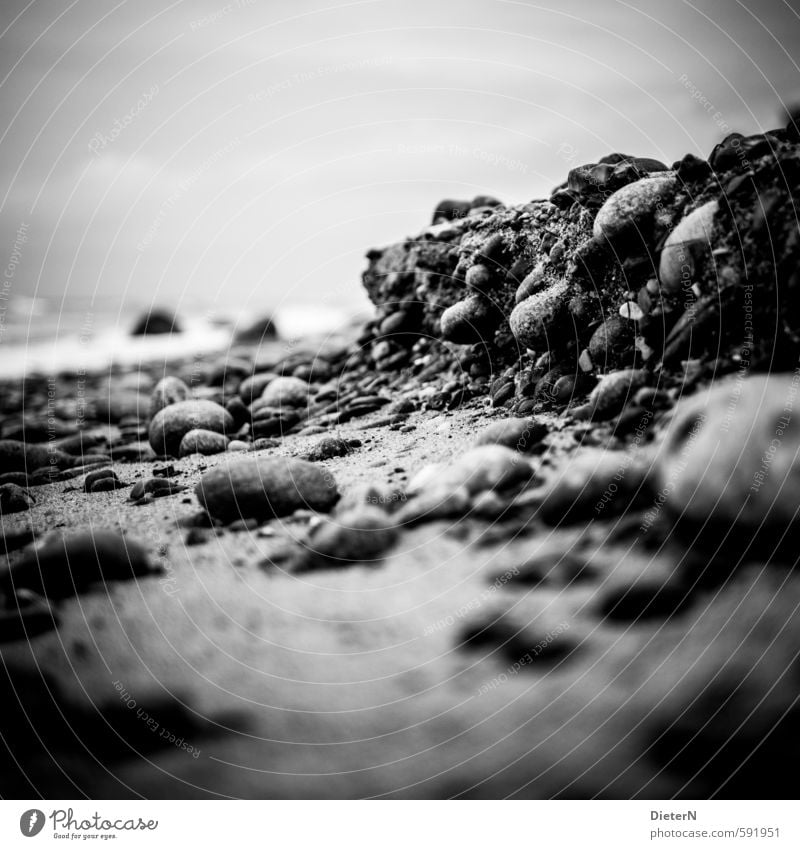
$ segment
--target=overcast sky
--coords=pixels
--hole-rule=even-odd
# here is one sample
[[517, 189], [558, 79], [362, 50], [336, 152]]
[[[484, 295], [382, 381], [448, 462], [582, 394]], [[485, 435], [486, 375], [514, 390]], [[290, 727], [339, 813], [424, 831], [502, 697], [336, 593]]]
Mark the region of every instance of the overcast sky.
[[241, 0], [89, 2], [3, 0], [0, 10], [0, 95], [2, 102], [0, 193], [4, 268], [23, 224], [27, 236], [8, 291], [10, 295], [89, 296], [164, 302], [182, 309], [211, 303], [232, 311], [293, 303], [358, 305], [365, 249], [412, 235], [427, 223], [438, 199], [489, 193], [511, 203], [546, 196], [572, 166], [617, 150], [673, 161], [688, 150], [705, 156], [729, 127], [747, 133], [774, 127], [785, 104], [800, 101], [800, 23], [795, 4], [770, 0], [683, 2], [672, 0], [520, 2], [516, 0], [363, 0], [344, 2]]

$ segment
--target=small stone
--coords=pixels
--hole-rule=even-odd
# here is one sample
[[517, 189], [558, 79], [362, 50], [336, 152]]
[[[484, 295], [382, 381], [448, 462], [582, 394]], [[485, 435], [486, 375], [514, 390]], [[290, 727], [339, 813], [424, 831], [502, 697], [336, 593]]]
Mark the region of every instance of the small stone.
[[186, 433], [181, 440], [178, 453], [181, 457], [193, 454], [211, 455], [223, 452], [227, 449], [229, 438], [220, 433], [203, 429], [194, 429]]
[[545, 290], [531, 296], [517, 305], [509, 316], [509, 323], [512, 333], [519, 343], [532, 350], [559, 346], [561, 335], [569, 322], [568, 304], [571, 296], [570, 285], [564, 280], [558, 280]]
[[350, 453], [350, 448], [345, 440], [335, 437], [326, 437], [321, 440], [305, 453], [304, 458], [309, 461], [318, 461], [330, 459], [336, 457], [344, 456]]
[[491, 310], [491, 304], [486, 298], [478, 294], [474, 294], [448, 307], [442, 314], [440, 321], [441, 332], [442, 338], [455, 344], [473, 344], [484, 340], [493, 328], [495, 323]]
[[397, 529], [384, 511], [374, 507], [361, 506], [338, 514], [334, 517], [323, 519], [312, 531], [303, 543], [303, 550], [298, 568], [302, 570], [344, 567], [356, 562], [372, 564], [377, 560], [381, 559], [397, 538]]
[[304, 407], [308, 404], [309, 386], [305, 381], [295, 377], [278, 377], [271, 381], [266, 387], [261, 397], [262, 401], [267, 405], [279, 408], [299, 408]]
[[638, 390], [649, 383], [650, 379], [649, 373], [640, 369], [628, 369], [609, 373], [602, 378], [590, 395], [589, 402], [593, 411], [592, 419], [603, 421], [611, 418], [620, 412]]
[[535, 419], [515, 418], [507, 418], [493, 422], [483, 429], [474, 442], [476, 446], [493, 444], [500, 445], [513, 449], [522, 453], [526, 453], [534, 449], [549, 432], [547, 425]]
[[147, 313], [140, 316], [135, 323], [130, 334], [134, 336], [141, 335], [165, 334], [182, 331], [175, 315], [167, 310], [159, 308], [153, 308]]
[[401, 309], [391, 313], [382, 320], [378, 330], [382, 336], [391, 336], [400, 332], [408, 328], [409, 323], [409, 313]]
[[633, 358], [635, 335], [635, 327], [629, 322], [617, 316], [610, 316], [594, 332], [588, 344], [588, 352], [593, 364], [600, 370], [612, 369], [630, 363]]
[[49, 540], [41, 546], [28, 549], [15, 564], [0, 570], [0, 586], [9, 597], [19, 588], [28, 589], [50, 598], [65, 598], [83, 590], [93, 583], [127, 579], [147, 575], [152, 571], [146, 551], [142, 546], [113, 530], [95, 530], [72, 533]]
[[282, 517], [302, 508], [325, 512], [330, 510], [338, 499], [338, 492], [334, 478], [322, 468], [306, 461], [282, 457], [267, 457], [258, 459], [229, 461], [207, 472], [196, 486], [195, 492], [199, 501], [211, 516], [227, 521], [243, 518], [259, 518]]
[[641, 321], [644, 317], [644, 313], [638, 303], [630, 301], [627, 301], [619, 307], [619, 315], [623, 318], [632, 321]]
[[539, 291], [547, 285], [547, 281], [545, 275], [546, 267], [544, 263], [538, 263], [523, 279], [516, 290], [515, 297], [515, 303], [518, 304], [525, 300], [532, 295]]
[[200, 429], [221, 433], [234, 430], [234, 422], [232, 416], [221, 406], [211, 401], [203, 400], [189, 400], [172, 404], [158, 412], [151, 422], [149, 430], [149, 442], [158, 456], [170, 455], [178, 457], [182, 438], [192, 430]]
[[668, 172], [638, 180], [619, 189], [608, 198], [598, 212], [594, 222], [594, 237], [611, 245], [618, 250], [627, 250], [652, 247], [669, 222], [663, 212], [665, 205], [671, 201], [678, 189], [678, 180], [674, 174]]
[[132, 501], [137, 501], [148, 496], [155, 498], [165, 497], [185, 491], [187, 487], [170, 480], [163, 478], [152, 478], [145, 481], [140, 481], [135, 484], [130, 493], [129, 498]]
[[241, 440], [233, 439], [228, 443], [227, 450], [229, 452], [241, 452], [250, 450], [250, 445], [248, 443]]
[[272, 372], [260, 372], [249, 377], [242, 381], [238, 389], [239, 395], [245, 404], [250, 404], [256, 399], [260, 398], [269, 384], [279, 376]]
[[490, 288], [494, 279], [490, 270], [486, 265], [479, 263], [471, 267], [466, 273], [465, 282], [468, 288], [472, 289], [478, 292], [483, 292]]
[[189, 399], [191, 394], [189, 388], [184, 381], [177, 377], [173, 376], [167, 376], [160, 380], [156, 385], [151, 394], [149, 405], [149, 418], [153, 418], [159, 411], [172, 404]]
[[396, 524], [400, 527], [413, 525], [425, 521], [432, 521], [462, 517], [468, 513], [471, 505], [470, 493], [466, 486], [458, 486], [454, 488], [436, 485], [424, 490], [408, 500], [395, 515]]
[[35, 500], [25, 488], [13, 483], [5, 483], [0, 485], [0, 516], [23, 511], [28, 509], [33, 506]]
[[714, 220], [719, 207], [717, 200], [712, 200], [699, 207], [682, 219], [667, 239], [662, 250], [659, 265], [659, 277], [661, 286], [667, 293], [674, 294], [690, 289], [695, 281], [695, 268], [697, 264], [710, 255], [712, 248], [711, 242], [714, 229]]
[[110, 468], [95, 470], [86, 475], [83, 484], [83, 492], [93, 492], [104, 491], [103, 485], [95, 490], [95, 486], [103, 482], [107, 482], [105, 485], [106, 490], [111, 490], [125, 486], [118, 478], [115, 472]]

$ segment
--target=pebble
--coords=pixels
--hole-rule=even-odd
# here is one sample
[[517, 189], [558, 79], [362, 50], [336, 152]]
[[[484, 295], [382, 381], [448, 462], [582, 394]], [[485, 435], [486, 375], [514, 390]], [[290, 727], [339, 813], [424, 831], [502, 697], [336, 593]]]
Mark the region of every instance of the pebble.
[[233, 439], [228, 443], [227, 448], [227, 452], [241, 452], [250, 450], [250, 445], [246, 442], [237, 439]]
[[695, 266], [701, 259], [710, 255], [712, 249], [711, 240], [714, 228], [714, 219], [719, 207], [717, 200], [712, 200], [699, 207], [682, 219], [668, 237], [662, 250], [659, 265], [659, 277], [662, 289], [670, 294], [680, 293], [682, 289], [688, 290], [696, 282], [694, 278]]
[[546, 284], [546, 279], [545, 275], [546, 267], [544, 263], [539, 263], [525, 276], [519, 285], [515, 293], [515, 303], [518, 304], [525, 300], [532, 295], [543, 288]]
[[264, 518], [285, 516], [302, 507], [326, 513], [338, 500], [338, 492], [334, 478], [322, 468], [304, 460], [281, 457], [268, 457], [258, 459], [229, 461], [205, 473], [195, 489], [198, 500], [211, 516], [227, 521], [243, 518]]
[[83, 484], [83, 491], [88, 493], [93, 492], [110, 491], [127, 486], [128, 485], [120, 481], [113, 469], [109, 468], [93, 471], [86, 475]]
[[455, 303], [443, 311], [440, 321], [442, 338], [455, 344], [466, 345], [482, 341], [493, 326], [493, 319], [490, 302], [483, 295], [475, 294]]
[[152, 570], [146, 551], [142, 546], [112, 530], [77, 531], [51, 538], [41, 546], [27, 549], [17, 563], [0, 570], [0, 586], [9, 597], [20, 587], [54, 599], [65, 598], [83, 590], [93, 583], [128, 579], [149, 574]]
[[228, 448], [229, 439], [223, 434], [203, 429], [194, 429], [186, 433], [181, 440], [178, 453], [181, 457], [193, 454], [211, 455], [223, 452]]
[[491, 423], [481, 431], [475, 441], [476, 446], [493, 444], [500, 445], [525, 453], [529, 452], [536, 447], [549, 432], [547, 425], [535, 419], [515, 418], [504, 418]]
[[437, 479], [437, 486], [444, 488], [454, 489], [464, 486], [471, 495], [484, 490], [495, 489], [500, 490], [509, 488], [531, 480], [533, 476], [531, 464], [516, 451], [501, 445], [478, 445], [467, 451], [444, 469]]
[[172, 376], [167, 376], [160, 380], [156, 385], [151, 394], [149, 405], [149, 418], [153, 418], [160, 410], [172, 404], [189, 399], [191, 393], [189, 388], [185, 382], [178, 377]]
[[619, 413], [638, 390], [650, 383], [650, 373], [641, 369], [626, 369], [612, 372], [604, 376], [590, 394], [589, 399], [593, 419], [602, 421], [610, 418]]
[[261, 372], [244, 379], [238, 389], [240, 396], [244, 403], [249, 405], [256, 399], [261, 397], [269, 384], [279, 376], [272, 372]]
[[303, 544], [301, 559], [297, 566], [299, 570], [334, 568], [343, 567], [357, 562], [370, 564], [381, 558], [397, 539], [397, 529], [384, 511], [376, 507], [363, 506], [339, 513], [334, 517], [324, 519], [315, 526]]
[[261, 399], [266, 405], [281, 408], [287, 407], [292, 408], [299, 408], [304, 407], [308, 404], [309, 386], [305, 381], [295, 377], [277, 377], [268, 384], [262, 394]]
[[466, 272], [465, 283], [467, 287], [478, 292], [484, 292], [490, 288], [495, 278], [492, 274], [491, 270], [483, 263], [479, 263], [474, 265]]
[[163, 478], [151, 478], [145, 481], [140, 481], [135, 484], [131, 491], [129, 497], [131, 501], [138, 501], [148, 496], [155, 498], [164, 497], [185, 491], [187, 487], [170, 480]]
[[598, 212], [593, 225], [594, 238], [609, 244], [617, 250], [628, 250], [642, 246], [649, 248], [654, 245], [660, 231], [670, 223], [663, 207], [672, 200], [678, 188], [678, 178], [672, 173], [667, 172], [644, 178], [619, 189], [608, 198]]
[[0, 485], [0, 515], [5, 515], [26, 510], [33, 506], [35, 500], [25, 488], [14, 483], [5, 483]]
[[593, 364], [601, 370], [617, 367], [632, 359], [635, 339], [635, 328], [628, 322], [617, 316], [610, 316], [595, 330], [588, 344], [588, 351]]
[[558, 280], [545, 290], [530, 296], [515, 307], [509, 318], [509, 325], [514, 336], [521, 345], [534, 350], [558, 345], [561, 341], [560, 337], [569, 318], [568, 306], [571, 290], [569, 284], [564, 280]]
[[666, 506], [692, 534], [709, 522], [701, 536], [713, 541], [731, 531], [738, 543], [742, 533], [749, 536], [761, 529], [769, 548], [763, 552], [765, 559], [779, 541], [781, 533], [797, 523], [797, 506], [800, 502], [800, 429], [796, 420], [797, 377], [788, 375], [751, 376], [743, 380], [729, 380], [679, 402], [674, 409], [658, 452], [656, 468], [660, 492], [666, 494]]
[[409, 526], [424, 521], [434, 521], [442, 519], [458, 518], [465, 515], [470, 511], [471, 499], [470, 493], [466, 486], [449, 487], [436, 485], [426, 489], [407, 500], [396, 514], [396, 522], [398, 526]]
[[351, 450], [348, 444], [345, 440], [335, 437], [325, 437], [319, 441], [303, 455], [303, 458], [309, 461], [319, 461], [347, 455]]
[[170, 455], [179, 456], [181, 441], [186, 434], [195, 429], [201, 429], [221, 433], [232, 430], [234, 426], [233, 418], [223, 407], [211, 401], [205, 400], [189, 400], [172, 404], [158, 412], [151, 422], [149, 430], [149, 441], [156, 454], [160, 456]]
[[625, 301], [619, 308], [619, 315], [623, 318], [627, 320], [636, 322], [641, 321], [644, 317], [644, 312], [637, 302]]

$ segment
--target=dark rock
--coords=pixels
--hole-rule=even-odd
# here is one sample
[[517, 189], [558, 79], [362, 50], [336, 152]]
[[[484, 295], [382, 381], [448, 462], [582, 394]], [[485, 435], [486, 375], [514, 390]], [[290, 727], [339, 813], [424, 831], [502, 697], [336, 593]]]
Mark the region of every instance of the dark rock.
[[214, 402], [202, 400], [190, 400], [173, 404], [163, 409], [153, 418], [149, 430], [149, 442], [158, 456], [178, 456], [182, 439], [190, 430], [201, 429], [221, 433], [234, 430], [233, 418], [224, 408]]
[[440, 323], [442, 337], [446, 340], [460, 345], [471, 344], [481, 341], [489, 335], [497, 324], [491, 308], [491, 304], [483, 295], [475, 294], [450, 306], [442, 313]]
[[106, 468], [91, 472], [85, 477], [83, 484], [83, 492], [95, 492], [104, 491], [104, 487], [94, 488], [99, 483], [108, 482], [105, 486], [105, 491], [127, 486], [119, 480], [115, 472], [110, 468]]
[[129, 579], [150, 574], [152, 570], [146, 552], [142, 546], [112, 530], [96, 530], [75, 532], [53, 539], [41, 546], [27, 550], [19, 561], [0, 570], [0, 587], [9, 598], [19, 589], [27, 589], [53, 599], [65, 598], [85, 589], [94, 583]]
[[245, 328], [237, 330], [234, 337], [235, 343], [254, 344], [259, 344], [266, 340], [273, 340], [277, 338], [277, 331], [272, 319], [270, 316], [266, 315], [256, 320]]
[[279, 457], [229, 461], [209, 471], [202, 477], [195, 490], [198, 500], [212, 516], [227, 521], [243, 518], [265, 518], [288, 515], [298, 509], [309, 509], [324, 512], [330, 510], [338, 498], [336, 483], [332, 476], [320, 467], [302, 460]]
[[309, 461], [320, 461], [342, 456], [349, 454], [351, 449], [344, 440], [336, 437], [326, 437], [315, 444], [310, 450], [305, 453], [304, 458]]
[[150, 311], [139, 318], [134, 325], [131, 331], [131, 335], [165, 334], [182, 331], [174, 313], [161, 309], [151, 309]]
[[35, 499], [22, 487], [13, 483], [0, 484], [0, 516], [23, 511], [29, 509], [35, 503]]

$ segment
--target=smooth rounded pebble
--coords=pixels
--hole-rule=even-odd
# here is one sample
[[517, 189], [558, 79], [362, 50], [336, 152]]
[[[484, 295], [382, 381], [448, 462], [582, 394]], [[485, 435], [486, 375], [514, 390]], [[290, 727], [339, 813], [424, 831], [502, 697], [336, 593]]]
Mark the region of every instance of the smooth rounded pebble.
[[0, 486], [0, 516], [17, 512], [29, 509], [34, 503], [34, 499], [26, 489], [14, 483], [5, 483]]
[[717, 200], [712, 200], [696, 209], [683, 219], [669, 235], [662, 250], [659, 265], [659, 277], [663, 291], [673, 294], [690, 288], [694, 282], [694, 269], [697, 261], [710, 254], [712, 248], [711, 241], [715, 217], [719, 206]]
[[519, 343], [527, 348], [535, 350], [544, 347], [552, 347], [548, 344], [548, 338], [554, 345], [568, 317], [568, 304], [570, 296], [570, 285], [564, 280], [558, 280], [546, 289], [530, 296], [515, 307], [509, 318], [509, 324], [512, 332]]
[[305, 381], [295, 377], [277, 377], [267, 385], [261, 397], [262, 402], [268, 406], [297, 408], [306, 406], [308, 402], [309, 386]]
[[181, 440], [179, 448], [179, 456], [183, 457], [193, 454], [211, 455], [220, 453], [227, 450], [229, 439], [223, 434], [203, 429], [194, 429], [186, 433]]
[[286, 457], [269, 457], [258, 459], [231, 460], [207, 472], [196, 486], [195, 491], [199, 501], [209, 514], [224, 521], [252, 518], [264, 518], [285, 516], [300, 508], [326, 512], [331, 509], [339, 497], [335, 479], [322, 468], [310, 462]]
[[96, 582], [128, 579], [148, 574], [152, 571], [146, 551], [142, 546], [112, 530], [80, 531], [53, 538], [40, 547], [29, 548], [15, 564], [0, 571], [0, 585], [9, 595], [19, 588], [31, 590], [51, 598], [66, 598]]
[[382, 557], [397, 538], [397, 531], [386, 512], [376, 507], [362, 506], [338, 513], [334, 517], [325, 519], [314, 528], [304, 546], [302, 568], [313, 569], [343, 567], [355, 562], [372, 562]]
[[475, 445], [486, 445], [493, 444], [502, 445], [524, 453], [529, 451], [541, 441], [548, 432], [548, 427], [543, 423], [533, 419], [515, 418], [506, 418], [491, 423], [481, 431], [475, 441]]
[[605, 202], [598, 212], [594, 222], [594, 237], [599, 240], [603, 240], [615, 247], [624, 247], [632, 243], [643, 242], [650, 246], [659, 223], [665, 226], [668, 222], [661, 211], [666, 203], [673, 197], [678, 187], [678, 179], [674, 173], [660, 173], [627, 185], [614, 192]]
[[161, 410], [170, 405], [190, 398], [190, 390], [186, 383], [178, 377], [172, 376], [167, 376], [160, 380], [156, 385], [151, 394], [149, 408], [149, 416], [151, 419]]
[[604, 376], [590, 394], [589, 401], [592, 411], [592, 418], [596, 420], [604, 420], [612, 417], [620, 412], [639, 390], [650, 382], [650, 373], [640, 369], [627, 369], [613, 372]]
[[192, 430], [200, 429], [221, 433], [233, 430], [234, 421], [230, 413], [218, 404], [207, 400], [188, 400], [173, 404], [159, 411], [151, 422], [149, 430], [149, 441], [156, 454], [178, 456], [182, 438]]
[[482, 341], [491, 328], [492, 322], [490, 303], [481, 295], [475, 294], [448, 307], [442, 314], [440, 321], [441, 334], [444, 339], [455, 344], [472, 344]]

